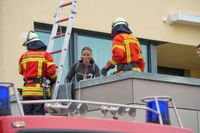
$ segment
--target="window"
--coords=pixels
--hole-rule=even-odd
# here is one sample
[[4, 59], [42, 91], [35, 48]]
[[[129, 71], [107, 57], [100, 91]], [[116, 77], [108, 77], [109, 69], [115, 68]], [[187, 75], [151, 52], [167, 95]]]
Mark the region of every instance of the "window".
[[[79, 60], [81, 56], [81, 51], [83, 47], [87, 46], [91, 47], [94, 60], [101, 70], [105, 64], [106, 64], [109, 59], [111, 59], [112, 51], [112, 39], [110, 35], [111, 34], [96, 32], [78, 29], [73, 29], [71, 36], [70, 42], [67, 53], [65, 61], [65, 66], [63, 70], [61, 84], [64, 83], [65, 78], [67, 74], [73, 63]], [[156, 50], [156, 45], [153, 45], [157, 43], [158, 42], [141, 39], [139, 39], [139, 40], [141, 44], [143, 54], [145, 62], [145, 72], [157, 72], [157, 66], [156, 61], [157, 63]], [[34, 24], [35, 30], [38, 34], [41, 40], [46, 44], [48, 44], [49, 39], [51, 30], [52, 29], [52, 25], [51, 25], [40, 23], [35, 22]], [[56, 39], [54, 45], [54, 50], [58, 50], [62, 49], [63, 38], [59, 39]], [[60, 53], [52, 55], [57, 66], [59, 65], [60, 57]], [[58, 32], [61, 32], [66, 30], [66, 28], [64, 27], [60, 27]], [[116, 68], [110, 71], [108, 72], [110, 73], [116, 71]]]
[[[107, 63], [107, 61], [111, 59], [112, 53], [112, 40], [109, 34], [103, 33], [92, 32], [90, 31], [76, 30], [76, 37], [75, 37], [77, 40], [77, 49], [75, 49], [75, 55], [76, 53], [75, 60], [76, 62], [79, 58], [80, 60], [81, 52], [82, 48], [86, 46], [90, 46], [93, 51], [92, 54], [95, 61], [98, 65], [100, 69]], [[147, 41], [141, 41], [141, 45], [144, 58], [145, 62], [145, 72], [148, 72], [148, 52]], [[109, 71], [109, 73], [116, 71], [116, 66], [114, 70]]]
[[[99, 67], [100, 69], [103, 68], [103, 67], [111, 57], [112, 53], [111, 52], [112, 42], [110, 38], [102, 36], [103, 35], [92, 35], [85, 33], [79, 33], [78, 31], [77, 38], [77, 49], [75, 50], [76, 55], [77, 55], [75, 59], [77, 61], [81, 56], [81, 51], [83, 47], [88, 46], [92, 49], [92, 56], [96, 63]], [[108, 72], [110, 73], [117, 70], [116, 69], [116, 68], [110, 71]]]
[[185, 69], [184, 71], [184, 69], [172, 68], [166, 67], [158, 66], [158, 73], [163, 74], [171, 75], [178, 76], [184, 76]]

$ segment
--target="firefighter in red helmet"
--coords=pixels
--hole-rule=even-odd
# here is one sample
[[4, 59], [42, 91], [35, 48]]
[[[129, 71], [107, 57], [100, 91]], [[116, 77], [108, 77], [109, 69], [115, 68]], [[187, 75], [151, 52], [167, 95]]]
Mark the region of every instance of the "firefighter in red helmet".
[[[24, 84], [23, 88], [22, 89], [22, 94], [23, 100], [33, 100], [46, 99], [49, 95], [49, 89], [48, 89], [44, 86], [45, 82], [46, 81], [43, 80], [48, 79], [53, 83], [55, 82], [57, 77], [56, 72], [56, 66], [53, 61], [53, 59], [50, 53], [46, 52], [46, 45], [41, 41], [36, 33], [32, 31], [29, 31], [25, 36], [25, 41], [23, 45], [27, 47], [27, 52], [21, 55], [20, 59], [19, 60], [19, 73], [23, 76]], [[25, 115], [44, 115], [45, 113], [44, 108], [44, 104], [24, 104], [23, 106]]]
[[108, 71], [113, 68], [117, 65], [117, 73], [127, 71], [134, 71], [143, 72], [144, 70], [144, 60], [143, 58], [141, 46], [137, 38], [132, 35], [132, 31], [129, 29], [128, 24], [124, 18], [120, 17], [114, 20], [112, 24], [112, 29], [111, 36], [113, 37], [112, 46], [112, 57], [103, 68], [100, 73], [104, 76], [106, 76]]

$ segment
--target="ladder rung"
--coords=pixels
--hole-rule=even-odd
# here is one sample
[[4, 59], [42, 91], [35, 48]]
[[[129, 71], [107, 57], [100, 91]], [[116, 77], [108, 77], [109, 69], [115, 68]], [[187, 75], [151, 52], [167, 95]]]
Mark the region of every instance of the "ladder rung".
[[50, 52], [50, 54], [54, 54], [59, 53], [63, 50], [55, 50], [57, 51]]
[[61, 34], [57, 35], [52, 38], [53, 39], [59, 38], [65, 36], [64, 32], [63, 34]]
[[60, 8], [63, 7], [67, 6], [72, 4], [72, 2], [67, 2], [69, 3], [62, 4], [60, 7]]
[[69, 20], [69, 18], [66, 18], [62, 19], [55, 22], [57, 23], [63, 22]]

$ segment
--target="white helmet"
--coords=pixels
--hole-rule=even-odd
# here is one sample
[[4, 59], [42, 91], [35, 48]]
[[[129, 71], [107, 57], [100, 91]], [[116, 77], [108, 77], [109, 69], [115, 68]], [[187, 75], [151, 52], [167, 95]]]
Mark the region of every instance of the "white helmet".
[[33, 31], [29, 31], [28, 33], [26, 33], [25, 37], [26, 35], [25, 42], [24, 41], [23, 46], [27, 46], [28, 43], [35, 41], [40, 40], [37, 34]]
[[112, 24], [112, 28], [117, 25], [122, 24], [129, 26], [128, 25], [128, 24], [124, 18], [120, 17], [119, 17], [115, 19]]

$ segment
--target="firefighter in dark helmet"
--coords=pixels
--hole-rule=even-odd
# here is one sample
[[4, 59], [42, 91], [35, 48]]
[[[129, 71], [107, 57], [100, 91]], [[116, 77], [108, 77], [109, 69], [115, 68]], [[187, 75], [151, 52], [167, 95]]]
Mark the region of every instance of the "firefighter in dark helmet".
[[144, 60], [143, 58], [141, 46], [137, 38], [132, 35], [132, 31], [129, 29], [128, 24], [124, 18], [120, 17], [119, 17], [115, 19], [112, 24], [112, 29], [111, 36], [113, 37], [112, 46], [112, 57], [103, 68], [100, 73], [104, 76], [106, 76], [108, 71], [116, 66], [117, 66], [117, 73], [123, 72], [126, 71], [134, 71], [143, 72], [144, 70]]
[[[56, 66], [50, 53], [46, 52], [47, 46], [41, 41], [36, 33], [32, 31], [31, 31], [26, 34], [25, 39], [23, 46], [27, 47], [27, 52], [21, 55], [21, 56], [19, 60], [19, 72], [23, 77], [24, 82], [24, 86], [22, 88], [22, 94], [23, 100], [33, 100], [46, 99], [48, 94], [49, 97], [49, 89], [47, 89], [44, 85], [45, 79], [49, 79], [51, 82], [55, 82], [57, 77], [56, 72]], [[44, 104], [23, 104], [24, 112], [27, 115], [44, 115], [45, 113], [44, 108]]]

